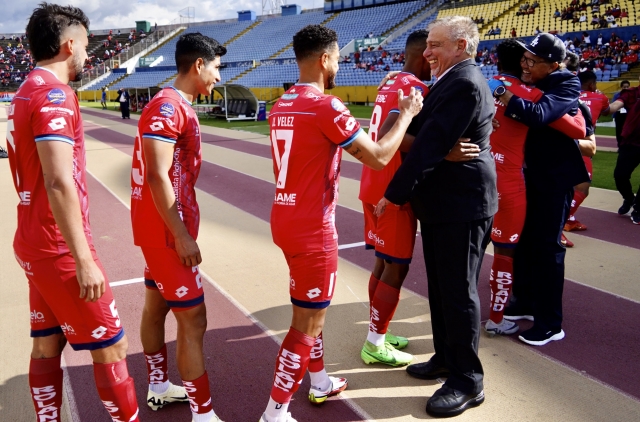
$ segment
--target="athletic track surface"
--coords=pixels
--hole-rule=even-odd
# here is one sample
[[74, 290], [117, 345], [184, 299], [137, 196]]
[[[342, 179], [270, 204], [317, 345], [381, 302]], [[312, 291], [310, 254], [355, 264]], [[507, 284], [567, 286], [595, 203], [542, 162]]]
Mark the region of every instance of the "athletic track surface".
[[[529, 347], [513, 338], [481, 338], [480, 354], [485, 370], [486, 403], [454, 419], [466, 421], [640, 421], [640, 388], [637, 381], [640, 370], [640, 335], [636, 324], [640, 317], [640, 228], [614, 213], [621, 200], [616, 192], [594, 189], [577, 216], [590, 230], [568, 236], [577, 246], [568, 252], [564, 302], [566, 339], [540, 348]], [[287, 269], [281, 252], [272, 244], [268, 223], [274, 186], [268, 138], [255, 134], [203, 126], [203, 164], [197, 187], [202, 216], [199, 244], [202, 251], [208, 324], [204, 345], [215, 410], [225, 422], [257, 422], [268, 398], [278, 344], [288, 329], [290, 318]], [[300, 422], [387, 420], [400, 421], [430, 419], [423, 410], [427, 399], [439, 386], [440, 381], [418, 381], [407, 376], [403, 369], [364, 365], [358, 356], [368, 327], [367, 281], [374, 256], [362, 247], [363, 226], [361, 210], [357, 196], [361, 165], [345, 155], [343, 159], [340, 199], [336, 218], [341, 248], [338, 284], [325, 329], [326, 365], [329, 373], [349, 377], [349, 390], [318, 408], [307, 403], [308, 376], [289, 409]], [[106, 269], [129, 341], [128, 367], [135, 380], [142, 421], [190, 421], [188, 405], [173, 405], [154, 413], [146, 407], [146, 369], [138, 334], [144, 287], [141, 281], [143, 258], [132, 242], [129, 214], [129, 175], [137, 115], [123, 122], [116, 113], [83, 108], [87, 145], [91, 222], [98, 253]], [[0, 161], [1, 268], [0, 323], [2, 338], [0, 342], [0, 421], [35, 421], [27, 387], [29, 311], [25, 279], [11, 252], [17, 197], [13, 191], [7, 159]], [[416, 242], [414, 259], [391, 330], [410, 338], [409, 352], [415, 355], [415, 363], [427, 360], [432, 353], [426, 278], [420, 242]], [[73, 352], [68, 346], [64, 352], [66, 401], [63, 421], [109, 421], [94, 388], [90, 354]], [[487, 319], [489, 292], [488, 273], [493, 259], [489, 249], [483, 265], [479, 289], [483, 307], [483, 320]], [[167, 331], [171, 381], [180, 383], [174, 359], [176, 321], [169, 316]], [[6, 122], [6, 111], [0, 108], [0, 126]]]

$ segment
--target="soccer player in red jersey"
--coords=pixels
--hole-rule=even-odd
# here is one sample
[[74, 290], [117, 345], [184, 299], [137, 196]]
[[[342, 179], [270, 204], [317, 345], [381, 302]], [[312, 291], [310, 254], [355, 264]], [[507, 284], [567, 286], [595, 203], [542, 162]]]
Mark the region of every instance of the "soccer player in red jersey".
[[[194, 422], [211, 422], [220, 420], [213, 410], [208, 377], [205, 367], [203, 352], [203, 339], [207, 324], [202, 282], [198, 266], [202, 261], [197, 239], [200, 218], [195, 188], [201, 164], [201, 138], [199, 122], [191, 103], [200, 94], [209, 96], [215, 84], [220, 81], [220, 59], [226, 52], [226, 48], [213, 39], [198, 33], [181, 35], [177, 43], [175, 55], [178, 75], [173, 86], [162, 89], [145, 107], [140, 118], [135, 142], [131, 176], [131, 214], [135, 245], [141, 247], [147, 265], [144, 276], [147, 289], [141, 322], [141, 338], [146, 359], [149, 378], [148, 404], [154, 411], [171, 402], [189, 400]], [[167, 351], [165, 343], [165, 318], [171, 309], [177, 321], [177, 362], [184, 388], [170, 384], [167, 372]]]
[[[526, 190], [523, 172], [524, 160], [524, 148], [528, 127], [504, 115], [505, 105], [495, 98], [496, 110], [495, 120], [500, 124], [490, 137], [491, 146], [497, 172], [497, 188], [499, 196], [499, 207], [494, 219], [491, 236], [494, 247], [494, 259], [490, 275], [491, 295], [491, 304], [490, 317], [485, 326], [485, 331], [491, 335], [501, 334], [506, 335], [516, 333], [519, 328], [517, 324], [504, 318], [504, 310], [509, 298], [513, 281], [513, 257], [524, 225], [526, 214]], [[521, 82], [518, 76], [522, 71], [520, 64], [524, 49], [516, 40], [505, 40], [497, 46], [498, 65], [501, 74], [493, 78], [503, 82], [507, 90], [521, 98], [535, 102], [541, 98], [542, 92]], [[565, 116], [550, 126], [579, 140], [585, 136], [585, 121], [579, 113], [578, 117]]]
[[[609, 101], [607, 96], [597, 90], [597, 79], [595, 74], [591, 71], [579, 72], [578, 76], [581, 82], [581, 88], [580, 100], [586, 104], [589, 108], [591, 113], [594, 129], [597, 121], [600, 116], [609, 114]], [[582, 231], [587, 229], [587, 226], [581, 223], [575, 218], [575, 214], [578, 208], [589, 194], [590, 181], [574, 186], [574, 198], [571, 205], [570, 215], [564, 227], [564, 231]], [[593, 165], [591, 156], [585, 156], [583, 152], [583, 159], [590, 177], [592, 178]]]
[[290, 270], [289, 284], [293, 312], [292, 323], [279, 351], [269, 403], [260, 420], [264, 422], [293, 422], [288, 406], [308, 367], [311, 379], [310, 402], [317, 404], [324, 402], [328, 397], [344, 390], [348, 384], [346, 379], [327, 376], [323, 362], [324, 348], [322, 334], [325, 316], [336, 285], [338, 257], [338, 238], [335, 226], [335, 215], [342, 148], [367, 165], [379, 170], [392, 159], [412, 118], [421, 108], [423, 97], [412, 88], [407, 98], [398, 91], [400, 113], [396, 123], [387, 135], [375, 142], [362, 130], [356, 120], [339, 98], [324, 94], [324, 90], [335, 88], [335, 77], [338, 70], [339, 50], [335, 31], [320, 25], [309, 25], [298, 32], [293, 38], [293, 46], [300, 73], [299, 82], [286, 92], [274, 106], [269, 117], [276, 188], [271, 216], [271, 226], [274, 243], [282, 249]]
[[[366, 341], [361, 351], [361, 357], [366, 364], [382, 363], [394, 366], [406, 365], [412, 361], [412, 355], [395, 350], [405, 348], [409, 341], [403, 337], [392, 335], [387, 329], [399, 302], [401, 288], [409, 269], [416, 237], [417, 221], [409, 204], [401, 206], [390, 205], [381, 217], [374, 216], [374, 208], [383, 196], [389, 182], [402, 162], [401, 154], [399, 150], [382, 170], [377, 171], [363, 165], [359, 198], [363, 204], [365, 225], [364, 232], [366, 248], [375, 250], [376, 259], [369, 283], [370, 324]], [[388, 81], [379, 91], [373, 111], [369, 128], [369, 136], [375, 141], [388, 132], [398, 118], [398, 91], [402, 90], [407, 96], [412, 86], [426, 96], [429, 88], [421, 81], [431, 79], [430, 67], [423, 55], [428, 34], [427, 30], [419, 30], [410, 34], [406, 43], [406, 61], [402, 71]]]
[[139, 421], [133, 380], [129, 375], [126, 362], [127, 341], [105, 273], [94, 248], [89, 221], [89, 207], [86, 178], [86, 159], [82, 119], [77, 99], [68, 82], [80, 79], [87, 52], [89, 19], [79, 8], [41, 3], [30, 16], [26, 31], [32, 54], [38, 65], [18, 90], [9, 108], [7, 127], [8, 154], [14, 185], [20, 200], [17, 207], [18, 225], [13, 244], [16, 258], [24, 270], [29, 283], [29, 296], [33, 345], [29, 370], [29, 386], [38, 420], [60, 421], [63, 392], [63, 372], [60, 366], [62, 351], [68, 340], [74, 350], [89, 350], [92, 356], [95, 381], [100, 398], [113, 421]]

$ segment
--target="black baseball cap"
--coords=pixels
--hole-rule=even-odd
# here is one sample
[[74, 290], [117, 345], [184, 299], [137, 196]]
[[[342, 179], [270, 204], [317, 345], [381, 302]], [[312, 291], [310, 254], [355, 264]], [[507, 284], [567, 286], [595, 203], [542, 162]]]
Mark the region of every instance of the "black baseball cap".
[[524, 48], [531, 53], [537, 56], [545, 59], [551, 62], [562, 62], [566, 56], [566, 49], [564, 43], [554, 35], [547, 33], [538, 34], [529, 44], [520, 43]]

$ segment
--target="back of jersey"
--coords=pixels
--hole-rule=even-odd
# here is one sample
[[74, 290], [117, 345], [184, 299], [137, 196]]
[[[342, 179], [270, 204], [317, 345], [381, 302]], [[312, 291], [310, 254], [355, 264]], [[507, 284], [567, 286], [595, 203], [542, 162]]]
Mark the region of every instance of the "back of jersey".
[[[377, 96], [370, 122], [369, 133], [371, 139], [377, 142], [379, 137], [377, 133], [391, 113], [399, 113], [398, 96], [398, 91], [402, 90], [405, 96], [409, 95], [411, 87], [415, 87], [425, 97], [428, 93], [428, 88], [425, 84], [412, 74], [407, 72], [400, 72], [395, 79], [388, 81], [386, 85], [382, 87]], [[361, 178], [359, 199], [364, 202], [376, 205], [383, 196], [389, 183], [402, 162], [401, 154], [398, 150], [383, 170], [377, 171], [363, 165]]]
[[36, 260], [59, 255], [69, 251], [55, 221], [49, 203], [36, 142], [61, 142], [71, 145], [73, 149], [73, 175], [80, 202], [85, 234], [89, 245], [92, 245], [88, 212], [89, 206], [86, 185], [86, 162], [82, 123], [78, 103], [74, 93], [68, 85], [62, 84], [52, 72], [42, 68], [36, 68], [18, 90], [10, 106], [7, 124], [7, 139], [9, 158], [14, 184], [20, 200], [17, 208], [18, 214], [18, 226], [14, 240], [14, 250], [24, 260]]
[[271, 225], [274, 242], [285, 251], [292, 253], [328, 251], [337, 248], [337, 234], [335, 228], [335, 208], [338, 196], [338, 187], [341, 153], [340, 147], [350, 144], [361, 132], [360, 126], [339, 98], [327, 95], [311, 84], [296, 84], [277, 101], [269, 116], [272, 153], [276, 187], [271, 216]]
[[597, 121], [601, 114], [609, 108], [609, 101], [607, 96], [599, 92], [581, 91], [580, 95], [580, 99], [589, 107], [591, 114], [593, 127], [595, 128]]

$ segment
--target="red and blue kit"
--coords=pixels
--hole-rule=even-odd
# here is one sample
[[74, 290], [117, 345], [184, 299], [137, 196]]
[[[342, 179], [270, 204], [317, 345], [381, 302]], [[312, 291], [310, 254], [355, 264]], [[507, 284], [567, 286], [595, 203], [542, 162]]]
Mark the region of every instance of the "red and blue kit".
[[[397, 263], [409, 264], [413, 255], [417, 226], [417, 222], [409, 203], [401, 206], [389, 203], [383, 216], [376, 217], [373, 212], [375, 206], [384, 195], [385, 190], [402, 162], [401, 153], [397, 151], [389, 163], [382, 170], [376, 171], [364, 165], [362, 170], [359, 199], [363, 202], [365, 223], [364, 236], [367, 249], [374, 249], [377, 257]], [[399, 113], [398, 96], [398, 91], [402, 90], [405, 96], [409, 95], [412, 86], [426, 97], [429, 89], [424, 83], [410, 73], [402, 72], [394, 79], [389, 81], [380, 91], [377, 96], [369, 127], [369, 134], [372, 139], [377, 142], [379, 129], [391, 113]]]
[[16, 258], [28, 277], [31, 315], [31, 337], [46, 336], [63, 332], [75, 350], [104, 348], [117, 342], [124, 335], [108, 282], [104, 295], [96, 302], [90, 304], [79, 298], [80, 290], [76, 276], [75, 262], [53, 216], [45, 187], [41, 164], [37, 149], [37, 142], [61, 142], [71, 145], [73, 150], [73, 176], [80, 205], [85, 236], [96, 262], [102, 271], [102, 267], [95, 253], [89, 222], [89, 205], [86, 180], [86, 162], [83, 126], [77, 99], [72, 89], [58, 80], [51, 71], [37, 67], [18, 90], [9, 108], [7, 127], [7, 141], [10, 166], [15, 188], [19, 197], [18, 212], [18, 225], [13, 244]]
[[312, 85], [296, 84], [276, 102], [269, 117], [272, 152], [276, 187], [271, 216], [271, 227], [274, 243], [281, 248], [289, 265], [291, 285], [295, 284], [295, 289], [290, 288], [292, 304], [309, 308], [322, 308], [328, 306], [333, 295], [336, 278], [338, 237], [335, 225], [335, 212], [337, 200], [342, 147], [350, 145], [362, 131], [359, 124], [339, 98], [325, 94]]
[[[601, 114], [609, 109], [609, 100], [607, 96], [600, 92], [581, 91], [580, 98], [589, 108], [592, 116], [592, 123], [595, 131], [597, 121]], [[592, 178], [592, 173], [593, 169], [592, 158], [582, 156], [590, 178]]]
[[143, 145], [143, 139], [172, 144], [174, 148], [173, 162], [168, 174], [173, 186], [178, 212], [188, 232], [193, 238], [197, 240], [200, 217], [195, 188], [201, 165], [201, 136], [198, 118], [190, 103], [172, 86], [160, 91], [145, 107], [140, 118], [134, 148], [131, 178], [131, 213], [134, 239], [134, 243], [141, 248], [146, 260], [145, 281], [147, 288], [159, 290], [171, 308], [175, 311], [189, 309], [203, 302], [204, 298], [199, 268], [183, 266], [175, 250], [175, 239], [163, 220], [154, 203], [150, 188], [145, 178], [146, 162]]

